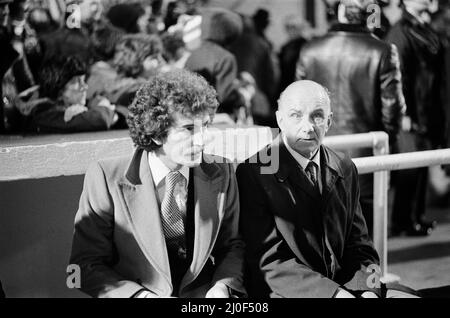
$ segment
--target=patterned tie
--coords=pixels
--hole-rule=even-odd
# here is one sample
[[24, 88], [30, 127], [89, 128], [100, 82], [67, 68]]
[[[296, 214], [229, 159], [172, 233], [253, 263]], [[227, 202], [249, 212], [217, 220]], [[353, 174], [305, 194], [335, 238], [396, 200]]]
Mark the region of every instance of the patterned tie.
[[314, 162], [310, 161], [307, 166], [305, 172], [312, 184], [315, 189], [319, 189], [319, 185], [318, 185], [316, 164]]
[[161, 206], [162, 220], [163, 229], [168, 247], [178, 249], [178, 253], [181, 254], [185, 253], [186, 242], [185, 239], [186, 202], [187, 192], [186, 187], [187, 179], [178, 171], [169, 173], [166, 177], [166, 187], [164, 199]]

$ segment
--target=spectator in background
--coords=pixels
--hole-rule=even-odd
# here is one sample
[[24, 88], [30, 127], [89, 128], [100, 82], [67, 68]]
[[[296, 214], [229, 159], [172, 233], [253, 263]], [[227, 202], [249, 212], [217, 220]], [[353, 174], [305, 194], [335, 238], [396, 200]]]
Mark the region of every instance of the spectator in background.
[[122, 3], [111, 7], [106, 15], [110, 22], [116, 27], [120, 28], [126, 33], [147, 33], [147, 30], [151, 13], [150, 7], [145, 7], [138, 3]]
[[[404, 0], [402, 5], [403, 11], [402, 18], [393, 26], [386, 38], [387, 41], [393, 44], [398, 48], [402, 75], [403, 88], [407, 105], [404, 131], [400, 134], [399, 147], [401, 152], [421, 151], [439, 148], [445, 144], [444, 130], [445, 120], [444, 103], [441, 92], [444, 64], [443, 48], [438, 35], [430, 28], [431, 6], [436, 1], [424, 0]], [[429, 235], [433, 229], [436, 223], [425, 220], [426, 196], [428, 180], [428, 168], [421, 168], [395, 172], [393, 179], [395, 187], [395, 194], [392, 217], [392, 234], [396, 235], [405, 234], [410, 236]]]
[[269, 81], [263, 86], [260, 79], [257, 78], [260, 76], [255, 76], [259, 86], [266, 95], [269, 101], [273, 106], [275, 111], [276, 105], [276, 100], [278, 92], [279, 80], [280, 76], [279, 71], [279, 64], [277, 56], [274, 52], [273, 45], [271, 41], [267, 37], [265, 32], [271, 22], [270, 17], [270, 13], [265, 9], [258, 9], [252, 17], [253, 24], [257, 37], [261, 39], [263, 43], [267, 46], [266, 51], [269, 52], [269, 56], [271, 60], [270, 63], [267, 63], [266, 70], [266, 74], [270, 74]]
[[185, 66], [188, 70], [196, 72], [200, 74], [207, 79], [212, 86], [217, 90], [219, 103], [224, 103], [234, 89], [234, 82], [238, 74], [238, 70], [235, 57], [229, 50], [229, 46], [238, 38], [242, 31], [242, 23], [241, 18], [237, 14], [225, 9], [215, 8], [211, 8], [204, 17], [202, 23], [202, 43], [200, 47], [194, 50], [188, 59]]
[[15, 0], [11, 5], [11, 24], [14, 35], [14, 41], [19, 46], [18, 50], [21, 56], [20, 63], [15, 63], [14, 74], [18, 88], [20, 92], [32, 86], [37, 75], [38, 70], [40, 66], [38, 61], [42, 58], [42, 49], [39, 40], [38, 34], [29, 22], [29, 18], [30, 0]]
[[103, 22], [96, 25], [91, 36], [92, 45], [96, 55], [96, 61], [107, 61], [111, 60], [114, 56], [116, 50], [116, 46], [120, 41], [125, 34], [122, 30], [112, 25], [107, 21], [103, 21]]
[[271, 51], [273, 50], [273, 46], [272, 42], [268, 39], [265, 33], [266, 29], [267, 29], [271, 22], [270, 17], [270, 12], [265, 9], [260, 8], [256, 11], [252, 17], [253, 23], [256, 33], [268, 46]]
[[161, 38], [163, 45], [164, 50], [163, 55], [168, 64], [167, 63], [167, 68], [170, 69], [176, 68], [177, 69], [183, 69], [191, 53], [187, 49], [184, 41], [181, 32], [175, 32], [173, 33], [165, 33]]
[[311, 27], [309, 23], [296, 15], [289, 15], [284, 19], [285, 23], [284, 25], [288, 40], [281, 48], [279, 55], [280, 69], [280, 83], [279, 94], [292, 83], [296, 80], [296, 67], [300, 51], [303, 46], [310, 38]]
[[93, 48], [90, 36], [92, 29], [92, 25], [99, 13], [98, 6], [90, 4], [98, 3], [98, 0], [71, 0], [67, 2], [67, 8], [72, 8], [72, 6], [79, 6], [81, 14], [79, 18], [73, 11], [67, 10], [65, 14], [63, 26], [56, 31], [46, 34], [41, 37], [41, 45], [43, 52], [42, 65], [55, 58], [61, 58], [75, 56], [90, 66], [95, 60], [95, 52]]
[[12, 0], [0, 0], [0, 63], [0, 133], [3, 133], [5, 130], [5, 122], [4, 111], [2, 83], [5, 74], [10, 68], [14, 62], [19, 56], [18, 52], [13, 48], [11, 40], [13, 39], [10, 33], [7, 28], [7, 24], [9, 17], [9, 6]]
[[91, 107], [87, 107], [86, 92], [87, 94], [87, 86], [85, 82], [86, 66], [83, 62], [76, 57], [71, 57], [63, 59], [56, 59], [48, 62], [42, 70], [40, 78], [40, 100], [33, 102], [33, 108], [29, 110], [31, 118], [29, 130], [33, 132], [44, 133], [68, 133], [89, 131], [108, 130], [118, 119], [114, 106], [104, 99], [95, 101]]
[[276, 127], [275, 118], [275, 109], [271, 106], [274, 104], [277, 87], [276, 74], [276, 67], [271, 57], [272, 52], [266, 42], [257, 35], [251, 17], [241, 16], [243, 25], [243, 31], [239, 38], [232, 44], [230, 50], [236, 58], [239, 73], [245, 72], [252, 76], [255, 86], [255, 93], [251, 102], [252, 106], [251, 108], [255, 123], [260, 125]]
[[58, 27], [57, 22], [53, 20], [49, 11], [45, 8], [34, 6], [30, 9], [28, 20], [30, 25], [36, 32], [38, 36], [55, 31]]
[[391, 27], [391, 24], [384, 11], [384, 9], [390, 5], [391, 1], [389, 0], [377, 0], [377, 4], [379, 5], [381, 9], [380, 14], [380, 25], [375, 27], [376, 28], [372, 28], [372, 32], [378, 37], [381, 39], [384, 39], [389, 31]]
[[167, 5], [166, 14], [164, 20], [165, 28], [166, 32], [171, 26], [176, 25], [181, 14], [182, 13], [179, 6], [177, 1], [170, 1]]
[[[164, 63], [162, 56], [163, 47], [159, 37], [155, 35], [137, 34], [130, 34], [122, 37], [116, 44], [113, 58], [108, 61], [100, 61], [96, 63], [91, 67], [88, 82], [89, 87], [87, 97], [91, 99], [97, 96], [105, 96], [111, 103], [126, 106], [130, 104], [135, 94], [141, 85], [149, 78], [157, 74]], [[111, 33], [110, 40], [115, 43], [120, 37]], [[109, 47], [112, 43], [105, 42]]]
[[[443, 47], [445, 54], [445, 71], [444, 80], [442, 84], [444, 92], [444, 98], [446, 110], [446, 114], [447, 130], [446, 134], [447, 138], [447, 148], [450, 148], [450, 91], [450, 4], [447, 0], [443, 0], [439, 2], [439, 10], [434, 16], [433, 14], [432, 25], [433, 29], [439, 34]], [[450, 164], [447, 168], [448, 172], [448, 176], [450, 176]]]
[[[333, 99], [333, 124], [328, 135], [340, 135], [364, 133], [375, 131], [384, 131], [389, 134], [391, 146], [395, 144], [405, 106], [405, 100], [402, 92], [400, 67], [396, 47], [380, 40], [370, 32], [367, 26], [367, 6], [374, 2], [363, 0], [350, 0], [338, 2], [338, 23], [333, 25], [330, 30], [325, 36], [313, 40], [306, 44], [301, 51], [298, 64], [298, 78], [312, 80], [328, 88]], [[362, 210], [371, 234], [373, 229], [373, 175], [368, 175], [360, 176], [361, 202]], [[349, 151], [352, 158], [372, 156], [371, 149]]]

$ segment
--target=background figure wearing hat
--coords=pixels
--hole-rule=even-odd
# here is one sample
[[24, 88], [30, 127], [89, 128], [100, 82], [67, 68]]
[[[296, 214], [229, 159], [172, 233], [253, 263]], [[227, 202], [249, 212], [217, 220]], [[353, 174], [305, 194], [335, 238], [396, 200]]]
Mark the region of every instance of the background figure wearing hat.
[[[444, 134], [445, 118], [443, 106], [442, 85], [444, 65], [443, 52], [439, 37], [431, 28], [429, 24], [432, 7], [436, 1], [424, 0], [403, 0], [403, 16], [391, 29], [386, 39], [398, 47], [401, 66], [403, 87], [407, 108], [404, 128], [400, 135], [399, 142], [399, 151], [404, 152], [419, 151], [435, 149], [444, 145]], [[424, 220], [428, 179], [428, 168], [401, 171], [393, 174], [393, 181], [395, 188], [395, 194], [392, 217], [392, 231], [393, 235], [404, 234], [413, 236], [420, 235], [429, 235], [435, 224]]]
[[[331, 4], [337, 11], [338, 22], [332, 26], [327, 34], [306, 44], [301, 51], [298, 64], [298, 78], [313, 80], [328, 88], [333, 99], [334, 123], [330, 130], [329, 135], [342, 135], [364, 133], [375, 131], [385, 131], [390, 135], [390, 144], [394, 146], [405, 106], [404, 98], [401, 87], [401, 77], [397, 51], [395, 47], [380, 40], [371, 33], [367, 26], [367, 7], [375, 2], [369, 0], [347, 0], [338, 2], [338, 6]], [[359, 176], [361, 195], [361, 207], [369, 229], [370, 234], [373, 230], [373, 175]], [[372, 151], [367, 149], [349, 151], [352, 158], [372, 156]]]

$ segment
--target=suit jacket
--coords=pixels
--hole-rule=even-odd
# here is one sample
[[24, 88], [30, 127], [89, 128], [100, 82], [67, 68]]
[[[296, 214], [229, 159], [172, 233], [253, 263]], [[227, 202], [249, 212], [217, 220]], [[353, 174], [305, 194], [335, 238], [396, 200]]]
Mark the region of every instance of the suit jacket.
[[[280, 137], [265, 149], [238, 167], [237, 174], [241, 200], [241, 230], [246, 246], [246, 260], [248, 264], [247, 289], [249, 296], [266, 297], [333, 297], [340, 286], [353, 291], [379, 291], [368, 286], [367, 281], [369, 274], [366, 269], [370, 264], [379, 264], [379, 258], [370, 240], [359, 202], [359, 189], [356, 168], [350, 159], [334, 152], [327, 147], [321, 146], [321, 172], [323, 188], [322, 194], [314, 189], [301, 167], [288, 151]], [[268, 153], [272, 164], [278, 160], [280, 168], [270, 168], [262, 174], [261, 167], [268, 168]]]
[[[130, 163], [124, 158], [105, 160], [91, 166], [87, 172], [76, 218], [70, 263], [79, 265], [81, 270], [81, 290], [94, 297], [131, 297], [145, 287], [156, 297], [170, 297], [173, 292], [168, 256], [152, 177], [148, 162], [148, 152], [138, 149]], [[234, 171], [230, 164], [202, 164], [193, 170], [195, 208], [194, 215], [195, 232], [194, 237], [193, 260], [182, 280], [178, 293], [180, 297], [204, 297], [206, 293], [219, 280], [236, 291], [243, 292], [243, 243], [238, 234], [239, 204], [237, 187]]]

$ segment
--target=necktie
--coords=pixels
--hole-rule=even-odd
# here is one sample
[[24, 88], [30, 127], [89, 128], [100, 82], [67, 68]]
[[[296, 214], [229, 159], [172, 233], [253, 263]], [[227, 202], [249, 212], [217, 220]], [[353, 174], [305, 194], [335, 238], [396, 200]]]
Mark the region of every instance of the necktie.
[[179, 254], [185, 253], [185, 230], [186, 208], [186, 198], [187, 194], [186, 187], [187, 180], [185, 178], [179, 171], [169, 173], [166, 177], [166, 187], [164, 199], [161, 205], [162, 223], [165, 236], [168, 247], [174, 249], [178, 249]]
[[307, 166], [305, 172], [312, 184], [315, 189], [319, 189], [319, 187], [317, 177], [317, 171], [316, 166], [314, 162], [310, 161]]

